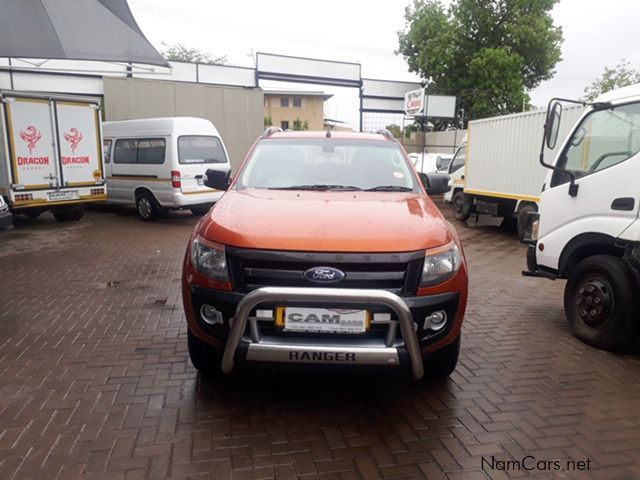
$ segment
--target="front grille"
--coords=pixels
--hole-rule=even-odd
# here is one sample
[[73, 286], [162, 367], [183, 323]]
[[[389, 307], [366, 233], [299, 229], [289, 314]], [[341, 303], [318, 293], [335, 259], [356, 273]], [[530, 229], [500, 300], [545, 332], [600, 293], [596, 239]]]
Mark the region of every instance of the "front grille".
[[[246, 292], [266, 286], [312, 287], [383, 289], [399, 295], [416, 295], [425, 252], [381, 253], [374, 254], [297, 252], [227, 248], [227, 252], [231, 276], [235, 289]], [[345, 278], [341, 282], [323, 284], [309, 281], [303, 275], [306, 270], [319, 266], [337, 268], [345, 273]]]

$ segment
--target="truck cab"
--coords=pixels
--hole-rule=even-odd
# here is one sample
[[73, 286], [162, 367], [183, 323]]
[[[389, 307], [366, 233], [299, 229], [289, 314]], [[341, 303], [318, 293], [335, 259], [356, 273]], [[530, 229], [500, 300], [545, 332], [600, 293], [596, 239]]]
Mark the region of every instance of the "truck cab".
[[[640, 303], [637, 294], [640, 289], [640, 186], [640, 84], [605, 93], [590, 104], [564, 140], [555, 159], [548, 164], [541, 155], [541, 163], [550, 169], [540, 200], [539, 213], [531, 216], [531, 224], [526, 275], [567, 280], [564, 296], [565, 314], [574, 334], [585, 342], [602, 349], [617, 350], [628, 348], [636, 339], [638, 335]], [[549, 149], [555, 146], [563, 108], [559, 101], [551, 101], [548, 109], [544, 141]]]
[[455, 218], [462, 221], [466, 220], [470, 214], [470, 204], [465, 204], [464, 199], [464, 179], [467, 150], [467, 135], [465, 134], [461, 143], [457, 149], [452, 160], [449, 164], [447, 172], [450, 178], [449, 182], [450, 190], [444, 196], [444, 202], [452, 205]]

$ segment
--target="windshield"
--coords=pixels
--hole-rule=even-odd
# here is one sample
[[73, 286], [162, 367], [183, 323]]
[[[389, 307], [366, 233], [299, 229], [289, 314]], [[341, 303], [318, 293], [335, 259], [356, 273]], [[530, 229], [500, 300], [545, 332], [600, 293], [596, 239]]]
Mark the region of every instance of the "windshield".
[[226, 157], [224, 149], [219, 138], [212, 136], [181, 136], [178, 140], [178, 150], [179, 162], [182, 164], [222, 163], [226, 163]]
[[453, 173], [463, 167], [465, 163], [466, 159], [466, 145], [460, 146], [453, 159], [450, 165], [449, 173]]
[[323, 190], [339, 189], [358, 190], [400, 191], [417, 191], [417, 183], [400, 147], [395, 142], [362, 140], [327, 139], [265, 139], [258, 144], [236, 184], [236, 188]]
[[[576, 177], [582, 177], [616, 165], [636, 155], [640, 150], [640, 103], [631, 103], [612, 108], [601, 110], [596, 110], [584, 118], [573, 134], [564, 152], [559, 158], [558, 167], [573, 172]], [[555, 171], [550, 185], [555, 186], [569, 181], [568, 175], [561, 171]]]

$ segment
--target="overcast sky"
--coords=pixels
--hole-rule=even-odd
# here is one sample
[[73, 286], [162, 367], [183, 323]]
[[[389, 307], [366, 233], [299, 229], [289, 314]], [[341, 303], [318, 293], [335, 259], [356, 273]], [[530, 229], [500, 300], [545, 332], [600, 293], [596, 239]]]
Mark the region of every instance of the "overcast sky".
[[[226, 55], [232, 65], [253, 66], [253, 54], [258, 51], [362, 63], [362, 77], [398, 80], [413, 80], [418, 78], [409, 72], [406, 63], [392, 52], [397, 46], [397, 32], [405, 27], [404, 8], [411, 0], [324, 0], [320, 2], [304, 2], [299, 0], [255, 1], [155, 0], [128, 0], [131, 8], [142, 30], [153, 44], [161, 50], [161, 41], [169, 44], [180, 43], [202, 49], [217, 55]], [[640, 71], [640, 0], [561, 0], [552, 12], [556, 25], [563, 27], [562, 61], [556, 67], [555, 77], [531, 92], [533, 105], [545, 105], [551, 96], [580, 97], [585, 86], [602, 73], [604, 66], [615, 66], [622, 57], [628, 60]], [[344, 120], [357, 127], [357, 90], [351, 89], [295, 85], [297, 89], [321, 89], [335, 95], [326, 105], [327, 116]], [[263, 83], [263, 87], [282, 86]]]

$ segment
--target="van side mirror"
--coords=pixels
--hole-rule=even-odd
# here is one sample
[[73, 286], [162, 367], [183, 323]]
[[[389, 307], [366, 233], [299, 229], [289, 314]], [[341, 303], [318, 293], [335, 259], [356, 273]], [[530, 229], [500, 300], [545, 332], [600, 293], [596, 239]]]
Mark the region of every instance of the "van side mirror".
[[230, 184], [230, 170], [223, 170], [223, 171], [211, 169], [207, 169], [205, 173], [206, 177], [204, 181], [204, 185], [210, 188], [226, 191]]
[[423, 184], [428, 195], [436, 195], [443, 194], [449, 191], [451, 188], [449, 185], [449, 176], [445, 174], [431, 173], [419, 173], [420, 177]]
[[560, 124], [562, 112], [562, 106], [558, 101], [554, 101], [548, 111], [545, 124], [545, 143], [549, 149], [553, 149], [556, 145]]

